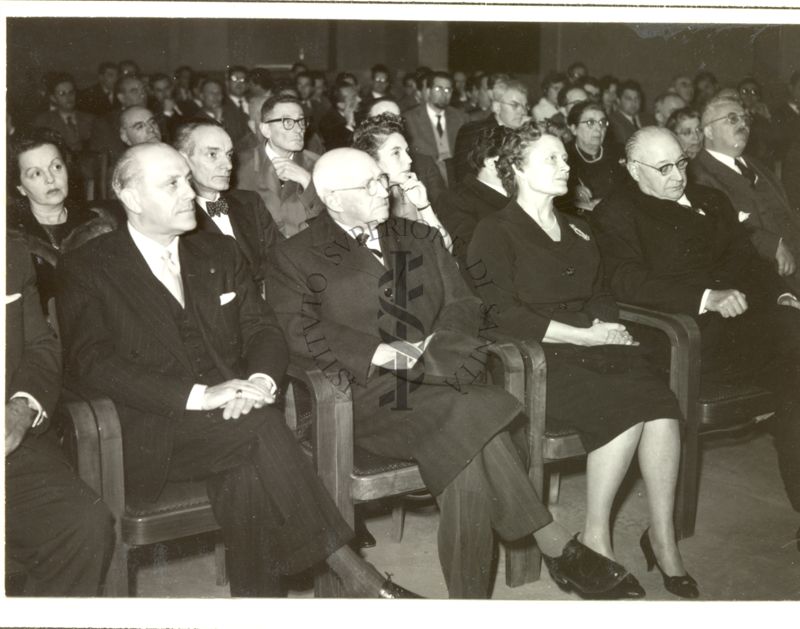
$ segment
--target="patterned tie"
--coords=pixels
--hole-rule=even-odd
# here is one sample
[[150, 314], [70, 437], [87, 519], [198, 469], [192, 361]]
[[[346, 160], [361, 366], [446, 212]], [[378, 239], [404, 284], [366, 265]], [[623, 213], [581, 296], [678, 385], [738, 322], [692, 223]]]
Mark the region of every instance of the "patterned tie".
[[179, 303], [183, 307], [185, 307], [184, 295], [182, 282], [180, 274], [180, 270], [177, 263], [173, 258], [169, 250], [165, 250], [162, 255], [163, 267], [159, 279], [162, 283]]
[[441, 121], [442, 116], [441, 114], [437, 114], [437, 120], [436, 129], [439, 136], [441, 138], [444, 132], [443, 127]]
[[746, 165], [744, 161], [740, 158], [735, 158], [734, 162], [741, 172], [742, 176], [746, 178], [751, 186], [754, 186], [756, 182], [756, 175], [754, 171]]
[[228, 204], [225, 198], [221, 197], [216, 202], [210, 201], [206, 202], [207, 213], [212, 217], [220, 215], [227, 215], [229, 210]]

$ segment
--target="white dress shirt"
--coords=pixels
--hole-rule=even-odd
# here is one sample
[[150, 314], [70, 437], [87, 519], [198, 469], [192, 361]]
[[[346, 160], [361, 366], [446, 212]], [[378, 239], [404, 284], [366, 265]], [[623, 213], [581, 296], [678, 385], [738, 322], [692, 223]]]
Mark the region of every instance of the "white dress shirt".
[[[220, 214], [208, 217], [213, 221], [223, 234], [236, 238], [235, 237], [229, 215], [225, 214]], [[207, 207], [207, 203], [212, 202], [216, 202], [220, 197], [219, 192], [214, 199], [207, 199], [198, 195], [195, 199], [197, 203], [206, 214], [208, 214]]]

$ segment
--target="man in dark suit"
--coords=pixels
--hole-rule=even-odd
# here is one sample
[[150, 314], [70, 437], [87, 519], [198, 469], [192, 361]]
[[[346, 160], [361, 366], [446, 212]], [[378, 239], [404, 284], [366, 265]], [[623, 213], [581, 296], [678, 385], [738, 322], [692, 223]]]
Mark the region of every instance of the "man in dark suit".
[[[563, 559], [574, 551], [584, 557], [589, 550], [576, 542], [551, 517], [539, 500], [507, 429], [514, 419], [523, 419], [518, 401], [499, 387], [475, 384], [483, 368], [485, 342], [479, 339], [480, 304], [460, 277], [458, 267], [444, 247], [436, 229], [404, 219], [389, 219], [388, 178], [368, 154], [352, 149], [338, 149], [322, 155], [314, 170], [314, 182], [327, 209], [303, 232], [273, 248], [267, 290], [294, 353], [313, 357], [335, 384], [352, 389], [356, 444], [370, 451], [389, 457], [417, 460], [423, 479], [440, 506], [439, 555], [450, 597], [488, 597], [494, 529], [505, 540], [518, 540], [533, 534], [545, 555], [563, 557], [547, 562], [554, 575], [563, 569]], [[567, 578], [580, 588], [606, 592], [626, 575], [606, 559], [594, 556], [604, 577], [592, 586], [574, 571]]]
[[76, 155], [88, 148], [90, 138], [95, 117], [94, 115], [76, 109], [76, 94], [74, 81], [70, 75], [61, 73], [53, 76], [48, 85], [49, 98], [51, 105], [55, 108], [50, 111], [39, 114], [34, 121], [34, 127], [48, 128], [60, 134], [68, 148]]
[[346, 82], [341, 82], [335, 86], [333, 94], [333, 103], [320, 120], [319, 130], [324, 142], [326, 150], [338, 148], [351, 146], [353, 133], [356, 125], [356, 116], [361, 100], [356, 87]]
[[696, 184], [687, 185], [686, 168], [688, 162], [674, 136], [666, 130], [647, 126], [632, 137], [627, 146], [627, 169], [636, 184], [621, 187], [602, 201], [591, 214], [609, 284], [617, 300], [694, 317], [700, 327], [703, 377], [727, 383], [754, 382], [774, 392], [779, 401], [779, 409], [771, 421], [780, 470], [793, 508], [800, 512], [800, 395], [800, 310], [779, 304], [791, 298], [782, 292], [777, 278], [755, 252], [727, 197], [719, 191]]
[[38, 596], [98, 596], [113, 545], [113, 525], [109, 511], [93, 492], [76, 477], [59, 448], [55, 429], [48, 429], [60, 391], [61, 377], [61, 356], [58, 341], [48, 326], [41, 311], [30, 253], [21, 238], [8, 238], [6, 257], [6, 298], [5, 447], [6, 491], [5, 520], [6, 558], [23, 565], [27, 578], [24, 594]]
[[634, 132], [643, 126], [640, 116], [642, 107], [643, 93], [638, 81], [628, 80], [621, 83], [618, 88], [619, 98], [619, 105], [617, 110], [611, 112], [608, 117], [611, 138], [618, 144], [623, 146]]
[[436, 161], [446, 185], [451, 185], [455, 182], [452, 162], [458, 130], [468, 121], [467, 115], [462, 111], [449, 105], [453, 89], [452, 75], [445, 72], [434, 72], [424, 76], [422, 93], [423, 103], [404, 113], [409, 144], [415, 152], [427, 155]]
[[274, 596], [286, 593], [281, 579], [325, 560], [354, 595], [392, 597], [406, 592], [387, 581], [345, 545], [352, 534], [274, 405], [287, 360], [286, 343], [269, 307], [259, 298], [248, 269], [234, 240], [202, 231], [182, 237], [197, 226], [188, 164], [178, 152], [164, 144], [143, 144], [126, 151], [113, 175], [114, 190], [126, 208], [128, 225], [92, 241], [61, 258], [58, 302], [69, 375], [83, 391], [107, 395], [114, 401], [122, 423], [127, 497], [134, 502], [155, 500], [170, 481], [206, 478], [210, 500], [226, 542], [232, 595], [237, 596]]
[[259, 130], [266, 139], [265, 143], [239, 154], [236, 172], [236, 185], [238, 189], [255, 191], [260, 195], [282, 235], [289, 238], [307, 226], [307, 220], [320, 213], [322, 207], [311, 182], [311, 170], [318, 157], [315, 153], [304, 149], [304, 134], [306, 123], [301, 105], [295, 96], [277, 95], [264, 103]]
[[693, 181], [715, 188], [725, 193], [738, 213], [738, 218], [750, 233], [752, 242], [761, 256], [777, 267], [777, 271], [788, 289], [800, 298], [800, 211], [791, 207], [786, 193], [777, 177], [759, 161], [746, 153], [750, 131], [749, 126], [750, 118], [745, 112], [741, 102], [723, 95], [714, 97], [707, 103], [701, 118], [706, 147], [690, 162], [689, 172]]
[[773, 121], [779, 132], [779, 144], [777, 148], [777, 159], [784, 160], [793, 143], [800, 142], [800, 70], [795, 70], [789, 80], [789, 96], [787, 100], [774, 108]]
[[260, 196], [255, 191], [239, 190], [228, 190], [232, 171], [233, 147], [229, 135], [217, 122], [205, 122], [187, 123], [179, 127], [174, 146], [186, 160], [191, 170], [193, 187], [196, 193], [195, 201], [198, 230], [230, 236], [235, 239], [251, 268], [254, 280], [258, 284], [264, 280], [267, 263], [267, 253], [272, 246], [283, 238]]
[[119, 120], [120, 121], [119, 132], [121, 141], [128, 147], [148, 142], [161, 142], [162, 138], [162, 134], [156, 117], [149, 109], [139, 106], [133, 106], [121, 112]]
[[240, 146], [247, 142], [252, 133], [248, 124], [249, 119], [246, 114], [224, 95], [222, 83], [214, 79], [206, 79], [203, 83], [200, 92], [200, 98], [202, 102], [202, 108], [194, 114], [195, 117], [206, 118], [220, 122], [232, 139], [237, 150]]
[[485, 118], [467, 123], [461, 128], [455, 141], [454, 168], [456, 182], [460, 182], [467, 173], [475, 174], [474, 165], [470, 165], [468, 157], [481, 134], [487, 129], [503, 126], [513, 129], [520, 127], [528, 118], [528, 102], [527, 87], [519, 81], [513, 80], [504, 75], [494, 75], [486, 80], [490, 83], [487, 88], [491, 96], [491, 111]]
[[114, 89], [119, 76], [119, 71], [116, 63], [105, 61], [99, 64], [98, 69], [98, 83], [80, 92], [78, 96], [78, 105], [81, 110], [100, 116], [105, 114], [116, 108], [117, 104]]

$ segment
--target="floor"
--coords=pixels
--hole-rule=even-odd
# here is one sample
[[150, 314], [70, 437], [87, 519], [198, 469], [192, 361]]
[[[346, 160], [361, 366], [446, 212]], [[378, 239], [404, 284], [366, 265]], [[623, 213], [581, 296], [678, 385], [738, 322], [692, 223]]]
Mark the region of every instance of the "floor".
[[[704, 440], [699, 509], [695, 535], [679, 544], [687, 567], [699, 583], [702, 601], [800, 601], [800, 556], [794, 538], [800, 523], [800, 516], [789, 507], [779, 477], [770, 435], [761, 427], [742, 437]], [[380, 569], [392, 573], [394, 580], [428, 598], [446, 598], [447, 592], [439, 569], [436, 548], [437, 512], [430, 502], [409, 503], [403, 540], [399, 544], [392, 541], [392, 515], [385, 509], [372, 514], [367, 524], [379, 543], [364, 555]], [[138, 591], [139, 597], [229, 597], [229, 588], [215, 585], [212, 539], [190, 540], [178, 546], [157, 546], [139, 554]], [[632, 476], [615, 518], [615, 546], [619, 561], [632, 571], [647, 591], [647, 601], [675, 601], [675, 597], [665, 591], [657, 573], [647, 573], [637, 540], [647, 524], [647, 508], [642, 479]], [[560, 502], [552, 507], [554, 517], [575, 533], [581, 529], [585, 496], [585, 477], [580, 463], [562, 473]], [[560, 591], [544, 569], [540, 581], [512, 589], [505, 586], [501, 554], [493, 599], [516, 600], [576, 600], [576, 596]], [[313, 597], [310, 580], [299, 579], [289, 597]]]

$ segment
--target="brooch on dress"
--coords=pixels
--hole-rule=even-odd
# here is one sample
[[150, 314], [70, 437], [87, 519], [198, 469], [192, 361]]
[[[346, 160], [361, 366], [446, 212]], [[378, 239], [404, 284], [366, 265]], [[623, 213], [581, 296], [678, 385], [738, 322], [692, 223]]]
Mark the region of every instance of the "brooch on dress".
[[586, 241], [589, 241], [590, 239], [589, 235], [584, 232], [571, 223], [569, 223], [570, 228], [575, 232], [575, 234]]

